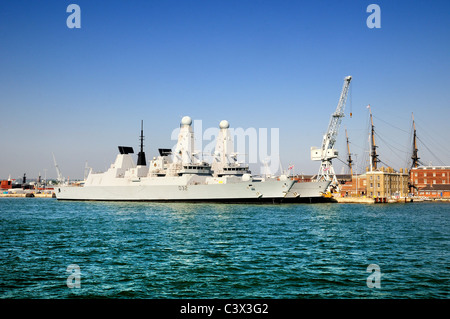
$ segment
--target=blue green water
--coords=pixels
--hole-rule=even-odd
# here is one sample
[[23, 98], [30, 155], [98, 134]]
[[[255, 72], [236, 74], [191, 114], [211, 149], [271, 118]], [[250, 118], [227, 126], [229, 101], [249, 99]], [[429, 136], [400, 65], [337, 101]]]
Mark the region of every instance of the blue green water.
[[[54, 199], [22, 198], [1, 198], [0, 206], [0, 298], [287, 298], [448, 298], [450, 277], [450, 203], [422, 203], [365, 205], [349, 204], [252, 205], [73, 202], [60, 202]], [[367, 279], [372, 273], [366, 270], [371, 263], [380, 266], [380, 288], [368, 288]], [[80, 270], [80, 288], [69, 288], [67, 266], [77, 264]]]

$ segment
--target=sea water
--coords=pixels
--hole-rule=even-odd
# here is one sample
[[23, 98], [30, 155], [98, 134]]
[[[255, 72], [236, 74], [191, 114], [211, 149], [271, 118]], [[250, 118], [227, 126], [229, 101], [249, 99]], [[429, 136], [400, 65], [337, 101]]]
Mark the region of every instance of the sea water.
[[450, 203], [419, 203], [362, 205], [356, 204], [315, 204], [249, 205], [173, 203], [100, 202], [66, 202], [53, 199], [27, 198], [0, 198], [0, 298], [151, 298], [282, 298], [448, 298], [450, 274]]

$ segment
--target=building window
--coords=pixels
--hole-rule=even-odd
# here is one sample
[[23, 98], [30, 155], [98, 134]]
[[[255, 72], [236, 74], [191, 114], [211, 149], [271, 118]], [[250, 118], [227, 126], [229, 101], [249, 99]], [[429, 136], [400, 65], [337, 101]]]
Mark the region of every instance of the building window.
[[445, 173], [442, 173], [442, 177], [445, 177]]
[[436, 180], [433, 180], [433, 184], [436, 184]]
[[419, 174], [415, 173], [415, 177], [419, 176], [417, 175]]
[[380, 188], [380, 183], [379, 184], [378, 182], [377, 187]]
[[370, 188], [373, 188], [373, 183], [370, 183]]
[[442, 184], [445, 184], [445, 180], [442, 180]]
[[436, 173], [433, 173], [433, 177], [436, 177]]
[[428, 176], [427, 175], [427, 173], [424, 173], [424, 177]]
[[427, 179], [424, 179], [424, 184], [428, 183], [427, 182]]

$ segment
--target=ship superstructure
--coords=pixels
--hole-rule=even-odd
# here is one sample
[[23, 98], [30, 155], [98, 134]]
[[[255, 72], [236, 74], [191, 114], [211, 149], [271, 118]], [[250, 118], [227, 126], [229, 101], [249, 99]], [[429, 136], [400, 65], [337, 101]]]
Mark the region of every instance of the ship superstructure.
[[[238, 162], [237, 159], [237, 154], [234, 150], [233, 136], [230, 133], [229, 129], [230, 125], [228, 121], [224, 120], [219, 123], [220, 130], [216, 140], [216, 145], [214, 155], [214, 159], [212, 163], [212, 169], [215, 176], [244, 176], [251, 173], [247, 164]], [[301, 182], [296, 181], [296, 182], [291, 188], [286, 196], [282, 201], [285, 202], [307, 202], [320, 201], [323, 197], [323, 193], [325, 193], [331, 181], [323, 181]], [[270, 177], [258, 178], [261, 180], [267, 181], [280, 179], [287, 177], [283, 175], [279, 177]]]
[[216, 145], [214, 154], [214, 158], [212, 164], [212, 168], [214, 175], [219, 177], [223, 176], [232, 175], [242, 176], [245, 174], [251, 174], [251, 172], [248, 165], [243, 163], [238, 162], [237, 157], [238, 154], [234, 152], [234, 146], [233, 137], [228, 129], [230, 125], [228, 121], [222, 120], [219, 125], [220, 130], [216, 139]]

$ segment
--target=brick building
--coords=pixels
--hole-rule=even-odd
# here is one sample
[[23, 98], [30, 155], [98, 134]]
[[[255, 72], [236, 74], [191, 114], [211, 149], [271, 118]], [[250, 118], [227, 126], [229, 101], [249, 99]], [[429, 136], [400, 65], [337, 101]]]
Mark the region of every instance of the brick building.
[[432, 184], [419, 189], [418, 194], [420, 196], [431, 198], [450, 198], [450, 184], [439, 184], [441, 185], [436, 184]]
[[424, 187], [428, 185], [433, 185], [450, 184], [450, 166], [420, 166], [416, 168], [412, 168], [410, 172], [410, 176], [411, 184], [418, 188], [419, 190]]
[[414, 193], [419, 196], [433, 198], [450, 198], [450, 166], [420, 166], [416, 168], [412, 168], [410, 172], [410, 181], [414, 188]]
[[352, 176], [352, 179], [340, 184], [340, 192], [342, 196], [365, 196], [366, 194], [366, 176], [367, 175], [364, 174], [360, 175], [356, 175]]
[[400, 197], [404, 197], [408, 196], [409, 190], [408, 188], [409, 176], [406, 169], [400, 169], [400, 172], [395, 172], [393, 168], [386, 168], [382, 167], [378, 170], [374, 171], [367, 171], [365, 174], [354, 176], [351, 182], [347, 182], [340, 186], [342, 196], [365, 196], [373, 198], [376, 197], [383, 198]]

